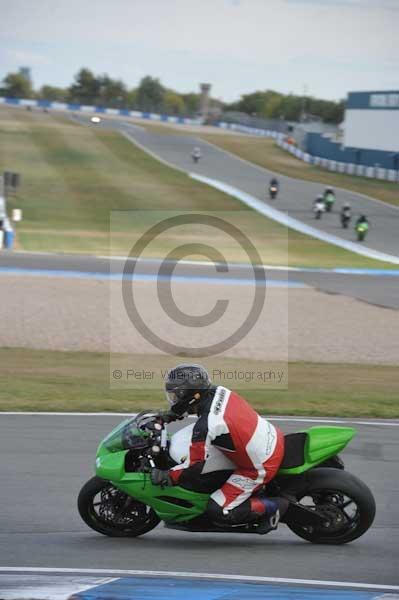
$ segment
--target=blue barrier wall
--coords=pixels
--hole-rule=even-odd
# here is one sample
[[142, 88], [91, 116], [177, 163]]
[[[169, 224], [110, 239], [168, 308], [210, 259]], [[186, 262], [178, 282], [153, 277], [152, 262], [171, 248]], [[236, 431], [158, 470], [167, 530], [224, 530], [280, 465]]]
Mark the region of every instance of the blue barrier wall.
[[177, 116], [164, 115], [160, 115], [147, 112], [124, 109], [111, 109], [99, 106], [83, 106], [78, 104], [54, 102], [43, 100], [35, 100], [14, 98], [0, 97], [0, 104], [5, 104], [24, 107], [35, 107], [44, 109], [65, 110], [76, 112], [99, 113], [113, 115], [129, 116], [135, 118], [140, 118], [159, 121], [163, 121], [172, 123], [198, 125], [202, 124], [203, 119], [199, 118], [189, 118]]
[[318, 133], [308, 133], [305, 141], [306, 151], [313, 156], [316, 156], [327, 159], [347, 163], [360, 164], [368, 166], [373, 166], [378, 165], [383, 168], [392, 169], [398, 169], [399, 159], [399, 153], [395, 153], [386, 151], [373, 150], [344, 147], [340, 144]]

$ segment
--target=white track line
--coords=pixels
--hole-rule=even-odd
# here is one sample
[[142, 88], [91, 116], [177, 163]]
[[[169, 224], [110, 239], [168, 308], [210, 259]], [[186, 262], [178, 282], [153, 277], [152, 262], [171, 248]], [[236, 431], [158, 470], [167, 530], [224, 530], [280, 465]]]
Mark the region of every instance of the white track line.
[[242, 202], [264, 216], [287, 227], [300, 232], [304, 234], [360, 255], [394, 264], [399, 264], [399, 257], [375, 250], [367, 246], [363, 246], [359, 243], [349, 241], [318, 229], [286, 214], [272, 207], [255, 197], [241, 190], [223, 182], [200, 175], [189, 173], [190, 177], [196, 180], [204, 183], [242, 201]]
[[[362, 420], [340, 419], [318, 418], [313, 418], [289, 416], [267, 416], [268, 420], [272, 421], [295, 422], [348, 425], [352, 424], [357, 425], [382, 426], [395, 427], [399, 427], [399, 421], [374, 421]], [[27, 411], [0, 411], [0, 419], [2, 415], [9, 416], [45, 416], [100, 417], [135, 417], [136, 413], [103, 412], [75, 412]], [[187, 418], [195, 418], [193, 415]]]
[[263, 583], [292, 584], [314, 586], [346, 588], [353, 588], [375, 590], [399, 591], [399, 586], [367, 583], [361, 583], [338, 581], [310, 580], [306, 579], [284, 578], [256, 576], [206, 573], [162, 571], [104, 569], [42, 568], [37, 567], [0, 567], [0, 572], [41, 573], [73, 573], [83, 575], [83, 574], [121, 576], [149, 576], [197, 579], [202, 579], [243, 582], [242, 581]]

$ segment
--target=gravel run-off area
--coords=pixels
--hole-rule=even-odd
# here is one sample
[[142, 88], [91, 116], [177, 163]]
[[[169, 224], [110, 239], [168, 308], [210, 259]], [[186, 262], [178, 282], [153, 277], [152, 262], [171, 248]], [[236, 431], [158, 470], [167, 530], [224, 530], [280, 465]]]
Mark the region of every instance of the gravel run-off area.
[[[290, 289], [273, 287], [267, 290], [265, 307], [252, 330], [235, 346], [225, 352], [225, 356], [253, 359], [351, 363], [399, 364], [399, 321], [397, 311], [371, 305], [340, 295], [330, 295], [308, 288]], [[0, 317], [0, 347], [23, 347], [56, 350], [134, 353], [153, 353], [161, 352], [142, 336], [128, 317], [121, 295], [121, 282], [91, 279], [2, 275], [0, 280], [1, 290]], [[217, 299], [227, 299], [229, 303], [224, 315], [212, 326], [192, 327], [178, 324], [168, 315], [160, 304], [155, 283], [146, 281], [134, 283], [134, 297], [143, 321], [159, 336], [168, 341], [190, 346], [215, 343], [233, 333], [244, 320], [252, 303], [254, 290], [243, 286], [182, 282], [172, 285], [172, 294], [177, 306], [183, 313], [197, 316], [208, 313], [215, 305]]]

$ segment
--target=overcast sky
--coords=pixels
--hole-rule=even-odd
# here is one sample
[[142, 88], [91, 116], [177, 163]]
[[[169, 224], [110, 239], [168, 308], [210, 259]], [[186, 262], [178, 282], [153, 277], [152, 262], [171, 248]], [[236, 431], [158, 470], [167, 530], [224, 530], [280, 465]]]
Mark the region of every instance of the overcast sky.
[[142, 76], [149, 74], [160, 78], [163, 84], [182, 92], [197, 91], [199, 81], [212, 83], [212, 96], [228, 101], [238, 99], [240, 95], [260, 89], [273, 89], [283, 92], [303, 93], [304, 85], [312, 96], [334, 99], [345, 97], [349, 90], [399, 89], [399, 0], [64, 0], [0, 0], [0, 80], [8, 72], [25, 65], [31, 67], [35, 88], [45, 84], [68, 86], [80, 67], [87, 66], [96, 73], [105, 73], [123, 80], [130, 87], [136, 86]]

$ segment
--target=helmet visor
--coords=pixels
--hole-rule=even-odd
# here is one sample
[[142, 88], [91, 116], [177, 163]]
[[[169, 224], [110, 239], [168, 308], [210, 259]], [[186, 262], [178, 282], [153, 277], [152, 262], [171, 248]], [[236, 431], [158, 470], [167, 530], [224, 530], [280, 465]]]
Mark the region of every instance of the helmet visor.
[[165, 392], [167, 400], [170, 406], [172, 407], [178, 402], [178, 398], [175, 392], [173, 391], [168, 391], [166, 390]]

